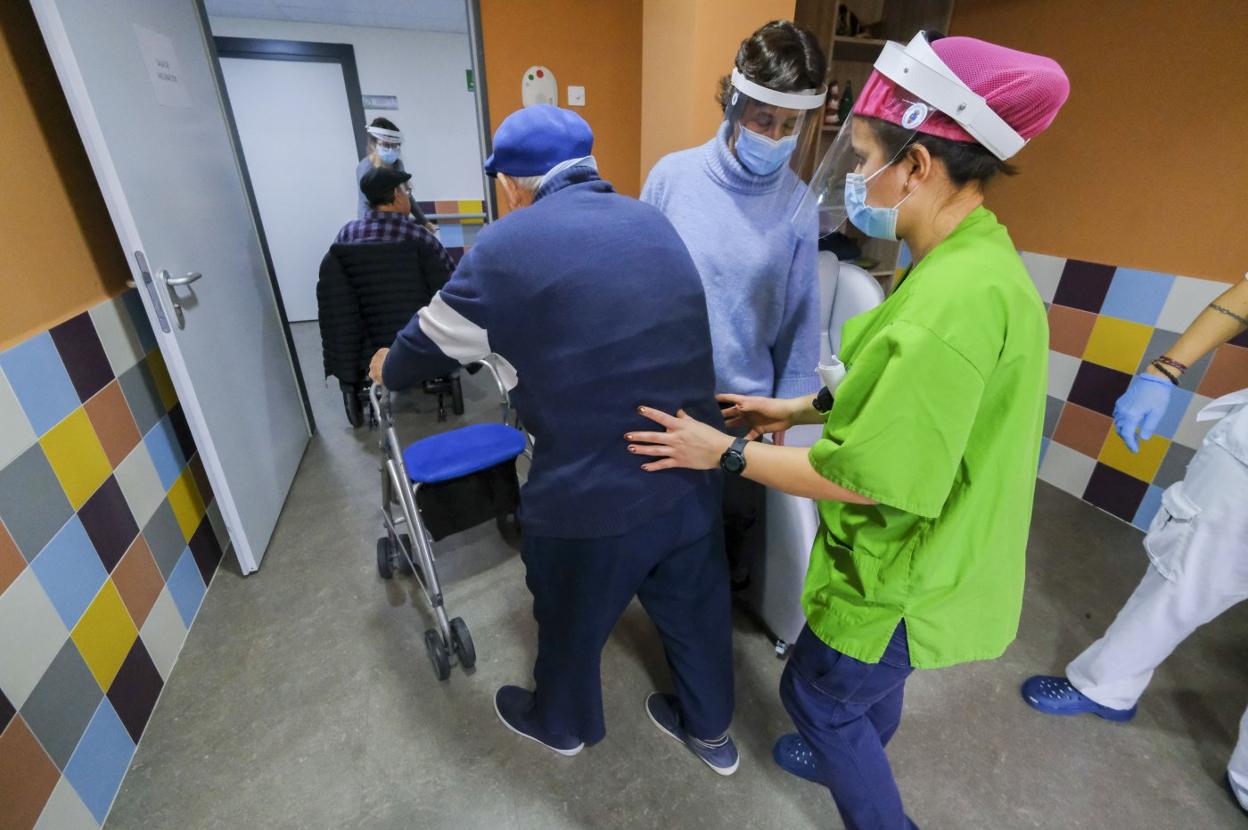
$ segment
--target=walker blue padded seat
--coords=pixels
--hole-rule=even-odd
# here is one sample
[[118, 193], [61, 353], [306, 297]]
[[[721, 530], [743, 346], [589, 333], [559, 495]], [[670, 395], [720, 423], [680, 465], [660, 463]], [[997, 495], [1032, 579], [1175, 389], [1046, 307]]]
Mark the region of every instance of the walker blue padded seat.
[[515, 428], [500, 423], [489, 423], [468, 426], [420, 440], [407, 447], [403, 453], [403, 461], [411, 482], [421, 484], [435, 484], [463, 477], [489, 468], [519, 456], [525, 450], [526, 442], [524, 434]]

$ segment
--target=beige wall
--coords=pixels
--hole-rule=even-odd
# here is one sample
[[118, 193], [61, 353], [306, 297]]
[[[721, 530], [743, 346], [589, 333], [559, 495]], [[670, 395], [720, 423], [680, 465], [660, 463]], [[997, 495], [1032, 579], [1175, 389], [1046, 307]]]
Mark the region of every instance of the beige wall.
[[124, 290], [130, 272], [30, 8], [27, 2], [0, 2], [0, 195], [0, 251], [0, 350], [71, 317]]
[[719, 79], [730, 72], [740, 42], [763, 24], [774, 19], [793, 19], [795, 0], [644, 0], [643, 43], [641, 79], [643, 107], [641, 115], [640, 173], [642, 182], [655, 162], [665, 154], [703, 143], [713, 135], [724, 115], [716, 100]]
[[[550, 67], [558, 83], [560, 106], [566, 106], [567, 85], [586, 86], [586, 107], [575, 109], [590, 123], [595, 135], [594, 151], [602, 176], [612, 181], [618, 192], [639, 196], [638, 159], [641, 105], [642, 3], [632, 0], [481, 0], [481, 25], [491, 129], [496, 129], [505, 117], [521, 107], [522, 72], [535, 63]], [[499, 213], [506, 212], [500, 192]]]
[[1248, 268], [1248, 165], [1243, 150], [1248, 119], [1248, 96], [1243, 95], [1248, 68], [1248, 3], [1241, 0], [1195, 0], [1177, 5], [1169, 0], [1011, 0], [956, 0], [950, 33], [973, 36], [1053, 57], [1063, 66], [1071, 81], [1071, 97], [1051, 129], [1018, 154], [1019, 177], [996, 185], [988, 198], [1021, 249], [1116, 265], [1225, 281], [1237, 281]]

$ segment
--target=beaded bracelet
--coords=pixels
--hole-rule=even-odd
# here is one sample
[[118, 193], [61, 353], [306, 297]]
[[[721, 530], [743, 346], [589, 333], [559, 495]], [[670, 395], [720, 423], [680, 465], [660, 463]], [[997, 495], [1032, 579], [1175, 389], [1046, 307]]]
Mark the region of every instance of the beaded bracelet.
[[1230, 317], [1235, 320], [1241, 325], [1248, 326], [1248, 318], [1245, 317], [1233, 311], [1215, 303], [1210, 303], [1209, 308], [1215, 311]]
[[1158, 362], [1162, 363], [1175, 369], [1181, 374], [1189, 370], [1188, 366], [1179, 362], [1168, 356], [1163, 354], [1155, 359]]
[[1158, 360], [1154, 360], [1150, 365], [1168, 379], [1173, 385], [1178, 386], [1179, 384], [1179, 380], [1177, 376], [1173, 374], [1168, 368]]

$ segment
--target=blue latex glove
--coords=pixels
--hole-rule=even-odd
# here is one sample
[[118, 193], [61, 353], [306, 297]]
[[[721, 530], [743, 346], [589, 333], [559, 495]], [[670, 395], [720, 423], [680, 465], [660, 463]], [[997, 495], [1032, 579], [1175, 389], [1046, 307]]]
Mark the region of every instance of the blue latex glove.
[[1133, 378], [1127, 390], [1116, 402], [1113, 414], [1116, 431], [1130, 450], [1139, 453], [1139, 439], [1146, 440], [1152, 437], [1159, 422], [1166, 412], [1175, 387], [1170, 381], [1147, 374], [1141, 374]]

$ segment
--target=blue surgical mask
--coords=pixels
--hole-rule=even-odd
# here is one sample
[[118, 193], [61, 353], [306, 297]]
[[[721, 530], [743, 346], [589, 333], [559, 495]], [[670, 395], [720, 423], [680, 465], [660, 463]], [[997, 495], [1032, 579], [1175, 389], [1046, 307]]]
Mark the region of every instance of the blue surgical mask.
[[785, 164], [795, 150], [797, 142], [796, 134], [780, 139], [773, 139], [742, 127], [736, 140], [735, 151], [739, 160], [747, 169], [757, 175], [763, 176], [771, 174]]
[[397, 147], [377, 147], [377, 154], [379, 159], [389, 166], [393, 164], [400, 158], [400, 149]]
[[915, 192], [912, 191], [893, 207], [885, 208], [868, 205], [866, 201], [869, 181], [877, 176], [889, 166], [885, 165], [869, 177], [853, 172], [847, 174], [844, 191], [844, 203], [850, 222], [861, 231], [871, 237], [886, 240], [896, 240], [896, 226], [899, 207]]

